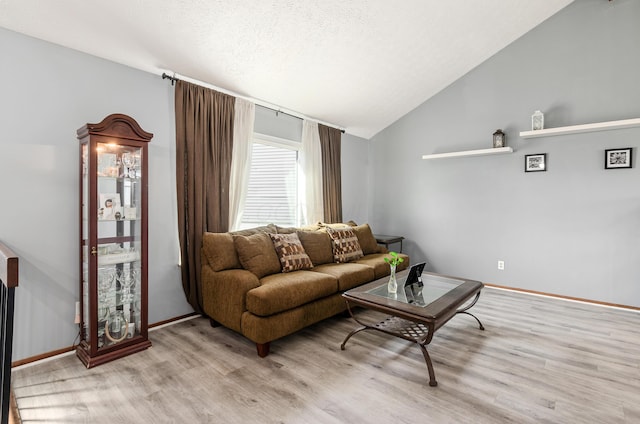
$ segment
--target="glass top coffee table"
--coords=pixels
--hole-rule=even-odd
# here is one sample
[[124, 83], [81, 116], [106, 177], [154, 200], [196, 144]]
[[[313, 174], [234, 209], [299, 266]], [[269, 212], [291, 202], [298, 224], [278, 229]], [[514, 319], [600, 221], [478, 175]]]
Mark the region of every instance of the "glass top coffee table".
[[[481, 282], [431, 273], [423, 272], [421, 277], [423, 286], [414, 285], [405, 289], [404, 283], [408, 274], [408, 269], [397, 274], [398, 291], [395, 295], [388, 292], [387, 285], [389, 277], [385, 277], [343, 293], [350, 315], [360, 326], [348, 334], [341, 345], [341, 349], [345, 351], [345, 345], [352, 336], [361, 331], [368, 330], [375, 330], [414, 342], [421, 348], [428, 369], [430, 386], [437, 386], [434, 369], [426, 347], [431, 341], [435, 332], [457, 314], [466, 314], [472, 316], [478, 323], [480, 330], [485, 330], [480, 320], [468, 311], [477, 301], [484, 286]], [[358, 306], [386, 313], [392, 315], [384, 321], [370, 324], [362, 322], [353, 313], [352, 306]]]

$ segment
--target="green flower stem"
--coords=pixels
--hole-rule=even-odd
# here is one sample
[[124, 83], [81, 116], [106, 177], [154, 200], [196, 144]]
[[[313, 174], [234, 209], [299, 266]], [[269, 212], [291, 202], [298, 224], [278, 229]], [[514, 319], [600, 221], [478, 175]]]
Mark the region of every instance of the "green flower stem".
[[395, 251], [390, 251], [389, 254], [392, 258], [386, 257], [384, 258], [385, 262], [389, 263], [391, 265], [396, 266], [404, 261], [404, 259], [400, 257], [399, 257], [398, 253], [394, 252]]

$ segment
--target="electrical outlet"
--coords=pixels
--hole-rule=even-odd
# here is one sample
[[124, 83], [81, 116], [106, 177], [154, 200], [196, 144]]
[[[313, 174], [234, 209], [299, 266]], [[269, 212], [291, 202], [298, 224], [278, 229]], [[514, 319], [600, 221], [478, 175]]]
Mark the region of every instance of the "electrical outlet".
[[504, 270], [505, 265], [504, 261], [500, 260], [499, 260], [497, 264], [498, 270]]
[[75, 315], [74, 322], [75, 324], [79, 324], [80, 322], [80, 303], [78, 300], [75, 304]]

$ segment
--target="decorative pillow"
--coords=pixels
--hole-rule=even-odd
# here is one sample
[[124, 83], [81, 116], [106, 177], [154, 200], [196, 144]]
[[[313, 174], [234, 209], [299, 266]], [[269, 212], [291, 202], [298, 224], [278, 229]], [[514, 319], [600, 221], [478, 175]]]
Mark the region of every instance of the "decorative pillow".
[[315, 266], [334, 262], [331, 238], [326, 231], [299, 231], [297, 234], [304, 248], [312, 262]]
[[335, 262], [340, 263], [349, 262], [363, 257], [363, 253], [357, 237], [351, 227], [337, 228], [326, 227], [327, 232], [332, 240], [333, 253]]
[[207, 232], [203, 235], [202, 246], [202, 251], [213, 271], [220, 271], [228, 269], [241, 268], [236, 252], [232, 235], [228, 233], [213, 233]]
[[270, 233], [269, 235], [272, 241], [280, 262], [282, 268], [282, 272], [288, 272], [298, 270], [314, 268], [311, 260], [307, 254], [296, 233], [284, 234], [274, 234]]
[[279, 273], [281, 269], [279, 260], [274, 248], [272, 241], [267, 233], [260, 232], [249, 236], [237, 235], [233, 236], [234, 243], [238, 256], [240, 262], [243, 268], [253, 273], [259, 278], [269, 275]]
[[363, 225], [355, 226], [352, 228], [354, 232], [357, 237], [364, 255], [378, 253], [378, 245], [376, 240], [369, 225], [364, 223]]

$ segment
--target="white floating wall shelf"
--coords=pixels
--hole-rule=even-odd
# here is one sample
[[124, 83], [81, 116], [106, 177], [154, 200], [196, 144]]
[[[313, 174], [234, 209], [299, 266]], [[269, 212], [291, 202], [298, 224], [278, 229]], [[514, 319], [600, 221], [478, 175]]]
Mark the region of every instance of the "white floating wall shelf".
[[494, 148], [474, 150], [463, 151], [446, 153], [423, 155], [421, 159], [435, 159], [448, 158], [468, 156], [477, 156], [499, 154], [503, 154], [512, 153], [513, 151], [512, 147], [504, 147], [500, 148]]
[[640, 118], [635, 118], [633, 119], [621, 120], [570, 126], [545, 129], [533, 131], [526, 131], [520, 132], [520, 137], [525, 139], [543, 137], [572, 134], [589, 132], [611, 130], [636, 127], [640, 127]]

